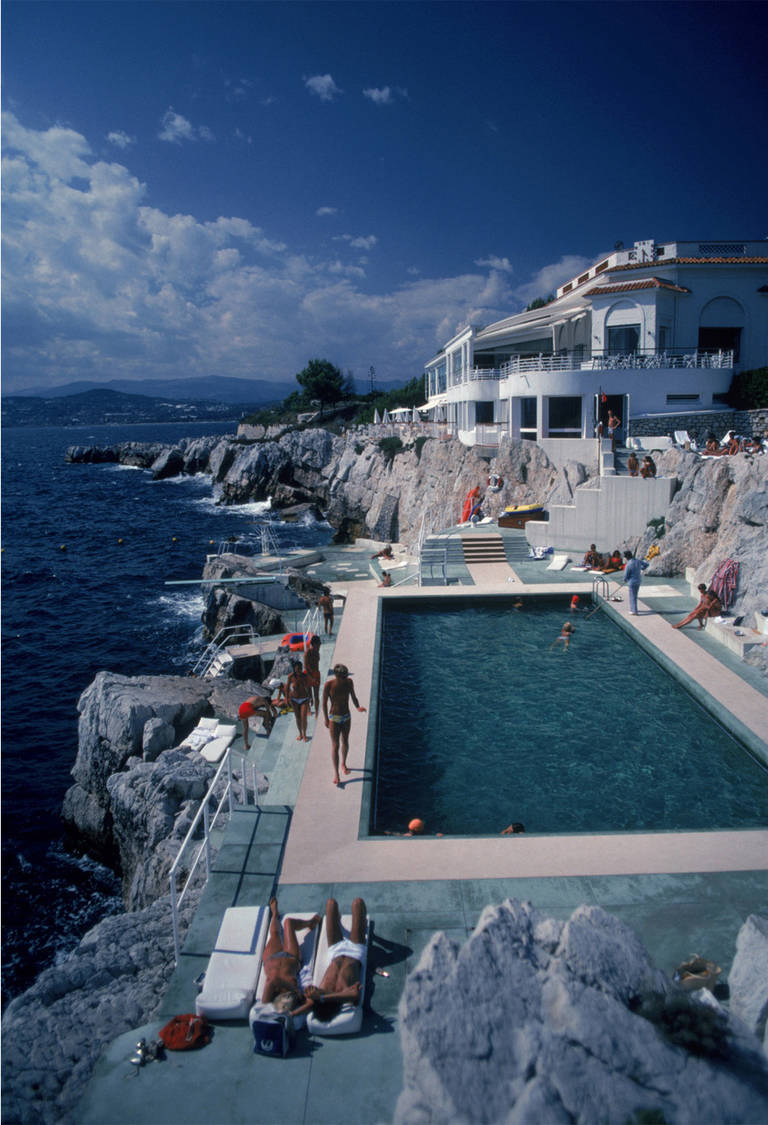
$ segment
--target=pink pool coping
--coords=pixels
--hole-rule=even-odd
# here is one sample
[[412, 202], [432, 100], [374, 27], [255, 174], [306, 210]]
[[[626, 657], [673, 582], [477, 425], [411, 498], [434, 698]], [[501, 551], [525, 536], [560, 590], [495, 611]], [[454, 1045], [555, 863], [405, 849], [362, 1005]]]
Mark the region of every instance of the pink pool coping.
[[[348, 764], [352, 772], [342, 787], [332, 785], [330, 739], [321, 717], [316, 725], [287, 840], [281, 875], [281, 884], [380, 881], [645, 874], [768, 869], [768, 829], [603, 835], [358, 839], [368, 714], [352, 713]], [[334, 660], [350, 667], [360, 704], [369, 707], [372, 685], [377, 611], [380, 598], [440, 597], [572, 593], [565, 583], [529, 585], [500, 581], [495, 566], [484, 582], [473, 587], [438, 587], [383, 590], [371, 582], [352, 582], [335, 647]], [[640, 615], [629, 616], [625, 589], [622, 602], [611, 604], [636, 629], [657, 646], [761, 739], [768, 728], [768, 700], [640, 601]], [[615, 583], [611, 592], [623, 589]]]

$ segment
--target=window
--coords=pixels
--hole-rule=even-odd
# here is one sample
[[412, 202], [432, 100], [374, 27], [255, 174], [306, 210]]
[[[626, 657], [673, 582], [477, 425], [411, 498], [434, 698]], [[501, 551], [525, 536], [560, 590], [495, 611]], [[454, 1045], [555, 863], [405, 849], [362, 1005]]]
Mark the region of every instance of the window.
[[535, 432], [537, 428], [537, 401], [536, 397], [523, 397], [520, 401], [520, 422], [521, 430], [532, 430]]
[[549, 398], [549, 424], [548, 431], [550, 437], [580, 437], [582, 429], [582, 401], [581, 396], [559, 396]]
[[475, 418], [476, 424], [490, 424], [494, 422], [493, 411], [494, 405], [493, 401], [477, 401], [475, 405]]
[[607, 328], [608, 338], [608, 354], [627, 353], [635, 352], [639, 348], [640, 332], [640, 325], [636, 323]]
[[666, 400], [667, 404], [690, 403], [700, 402], [700, 395], [695, 393], [690, 394], [666, 394]]
[[698, 347], [700, 351], [714, 352], [722, 350], [727, 351], [733, 351], [734, 363], [739, 361], [741, 327], [699, 327]]

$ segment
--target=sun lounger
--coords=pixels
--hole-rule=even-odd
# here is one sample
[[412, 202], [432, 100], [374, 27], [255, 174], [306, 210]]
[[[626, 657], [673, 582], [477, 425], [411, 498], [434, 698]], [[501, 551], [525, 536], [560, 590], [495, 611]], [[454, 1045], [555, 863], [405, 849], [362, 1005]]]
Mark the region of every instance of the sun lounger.
[[236, 736], [238, 727], [234, 724], [219, 723], [213, 732], [213, 738], [201, 748], [201, 754], [208, 762], [214, 764], [219, 762]]
[[[316, 926], [311, 929], [301, 929], [296, 932], [301, 963], [299, 982], [301, 986], [305, 987], [313, 982], [320, 927]], [[255, 1002], [249, 1013], [249, 1021], [252, 1025], [254, 1020], [260, 1018], [263, 994], [266, 983], [266, 975], [262, 963], [255, 991]], [[283, 916], [283, 923], [287, 917], [299, 921], [309, 921], [315, 916], [314, 912], [291, 912]], [[294, 1019], [294, 1027], [299, 1028], [304, 1026], [306, 1016], [302, 1015]]]
[[180, 748], [200, 750], [208, 742], [214, 737], [214, 732], [219, 724], [217, 718], [201, 718], [194, 729], [180, 745]]
[[263, 951], [266, 942], [270, 913], [267, 906], [250, 907], [233, 907], [226, 910], [205, 975], [203, 987], [196, 1000], [196, 1014], [212, 1019], [230, 1020], [247, 1018], [253, 1001], [261, 968]]
[[[311, 1034], [322, 1036], [333, 1036], [359, 1033], [362, 1025], [366, 985], [367, 952], [370, 935], [370, 918], [367, 923], [364, 945], [364, 953], [360, 969], [360, 978], [361, 990], [358, 1004], [344, 1003], [334, 1017], [328, 1021], [322, 1021], [311, 1011], [307, 1017], [307, 1027]], [[328, 938], [325, 918], [320, 935], [315, 965], [314, 983], [319, 988], [330, 963]], [[351, 915], [344, 915], [340, 918], [344, 938], [349, 939], [352, 920]]]
[[556, 571], [562, 571], [570, 561], [570, 557], [566, 554], [555, 554], [546, 569]]

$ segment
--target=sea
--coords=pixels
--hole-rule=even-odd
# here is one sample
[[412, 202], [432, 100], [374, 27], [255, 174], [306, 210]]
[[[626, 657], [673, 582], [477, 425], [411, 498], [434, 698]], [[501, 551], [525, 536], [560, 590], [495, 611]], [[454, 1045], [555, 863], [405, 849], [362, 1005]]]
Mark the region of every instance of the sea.
[[[2, 618], [2, 1006], [32, 983], [40, 971], [68, 955], [91, 925], [122, 908], [119, 879], [103, 865], [67, 850], [60, 812], [77, 751], [78, 698], [101, 669], [123, 674], [187, 674], [203, 647], [201, 576], [207, 554], [233, 535], [259, 553], [265, 524], [283, 549], [314, 547], [330, 541], [331, 529], [322, 521], [285, 525], [270, 512], [268, 502], [221, 506], [210, 477], [204, 474], [154, 482], [149, 471], [110, 464], [82, 465], [64, 462], [69, 445], [107, 445], [130, 440], [174, 443], [184, 437], [234, 434], [235, 423], [60, 427], [2, 428]], [[191, 585], [166, 586], [168, 580], [193, 580]]]

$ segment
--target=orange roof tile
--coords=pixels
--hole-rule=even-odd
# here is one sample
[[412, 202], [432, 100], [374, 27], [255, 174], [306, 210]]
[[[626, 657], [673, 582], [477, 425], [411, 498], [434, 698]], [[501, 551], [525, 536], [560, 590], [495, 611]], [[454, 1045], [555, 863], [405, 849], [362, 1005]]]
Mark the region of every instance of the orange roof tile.
[[669, 281], [654, 277], [643, 280], [595, 287], [585, 292], [584, 296], [588, 297], [598, 295], [654, 288], [663, 289], [686, 294], [692, 290]]

